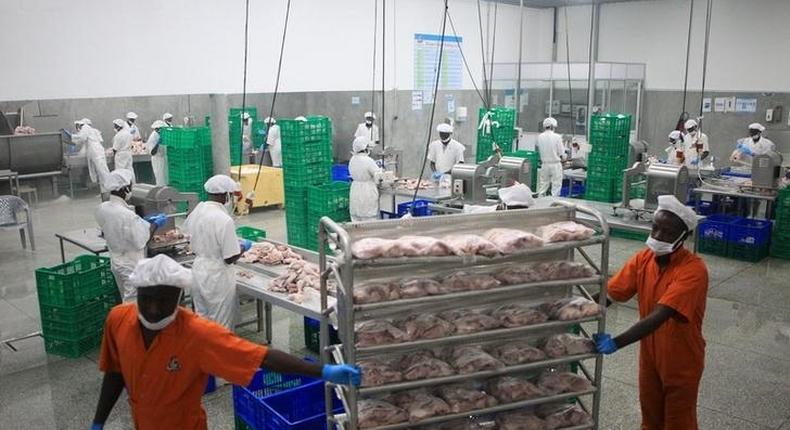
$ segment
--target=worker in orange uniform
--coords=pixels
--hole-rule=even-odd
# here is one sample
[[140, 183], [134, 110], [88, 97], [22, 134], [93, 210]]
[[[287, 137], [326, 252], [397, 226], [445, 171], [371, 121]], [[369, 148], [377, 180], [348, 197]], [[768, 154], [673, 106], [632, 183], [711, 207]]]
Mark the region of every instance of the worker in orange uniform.
[[640, 320], [622, 334], [613, 338], [608, 334], [593, 335], [599, 353], [610, 354], [640, 340], [639, 392], [642, 415], [641, 430], [694, 430], [698, 429], [696, 409], [700, 381], [704, 366], [705, 345], [702, 330], [708, 287], [708, 272], [703, 260], [681, 246], [697, 226], [697, 217], [692, 209], [684, 205], [673, 195], [658, 196], [658, 208], [654, 215], [652, 231], [646, 248], [630, 258], [623, 268], [608, 283], [608, 294], [611, 299], [622, 303], [638, 295]]
[[258, 368], [263, 367], [279, 372], [304, 375], [323, 379], [332, 383], [359, 385], [361, 376], [358, 368], [346, 365], [320, 365], [304, 361], [288, 354], [241, 339], [222, 326], [198, 316], [186, 309], [178, 306], [184, 289], [192, 284], [192, 273], [167, 256], [160, 254], [153, 258], [140, 260], [128, 281], [138, 288], [137, 302], [120, 305], [113, 308], [107, 317], [99, 362], [100, 369], [105, 373], [92, 429], [98, 430], [102, 428], [123, 389], [127, 389], [135, 430], [164, 429], [181, 429], [198, 430], [207, 429], [206, 414], [200, 402], [210, 374], [217, 375], [239, 385], [248, 386]]

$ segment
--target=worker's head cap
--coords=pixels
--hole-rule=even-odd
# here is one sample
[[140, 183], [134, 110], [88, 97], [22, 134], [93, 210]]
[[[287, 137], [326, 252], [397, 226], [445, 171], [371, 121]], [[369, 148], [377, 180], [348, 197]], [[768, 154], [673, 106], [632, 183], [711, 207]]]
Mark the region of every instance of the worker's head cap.
[[687, 130], [691, 129], [698, 126], [698, 125], [697, 121], [693, 119], [690, 119], [685, 122], [684, 127]]
[[521, 183], [517, 183], [512, 186], [498, 189], [498, 193], [500, 200], [508, 206], [520, 206], [527, 207], [532, 206], [535, 202], [532, 194], [532, 190], [526, 185]]
[[92, 121], [88, 118], [84, 118], [80, 120], [83, 124], [88, 125], [92, 125]]
[[74, 125], [78, 125], [81, 126], [85, 124], [84, 119], [79, 119], [74, 121]]
[[765, 127], [762, 124], [758, 123], [753, 123], [748, 126], [749, 131], [750, 130], [756, 130], [761, 132], [765, 131]]
[[453, 128], [454, 127], [449, 124], [445, 123], [439, 123], [436, 129], [438, 133], [453, 133]]
[[152, 129], [156, 129], [160, 128], [167, 127], [167, 123], [166, 123], [162, 120], [157, 120], [153, 122], [151, 126]]
[[240, 191], [240, 185], [227, 175], [218, 174], [218, 175], [213, 176], [207, 180], [204, 186], [205, 192], [212, 194], [218, 194], [231, 193]]
[[696, 227], [698, 222], [697, 216], [693, 209], [683, 204], [673, 195], [660, 195], [658, 198], [658, 205], [656, 212], [664, 210], [672, 213], [679, 217], [685, 224], [689, 231], [693, 231]]
[[676, 141], [681, 139], [683, 137], [682, 136], [681, 132], [677, 130], [674, 130], [669, 133], [668, 137], [670, 140], [674, 140]]
[[116, 169], [110, 173], [107, 181], [106, 188], [110, 191], [117, 191], [132, 184], [134, 176], [133, 172], [127, 169]]
[[544, 119], [543, 124], [544, 129], [552, 127], [556, 128], [558, 125], [557, 120], [551, 117], [547, 117], [549, 118]]
[[129, 112], [126, 114], [126, 118], [130, 120], [136, 120], [138, 117], [139, 116], [135, 113], [133, 112]]
[[190, 288], [193, 282], [193, 278], [192, 271], [185, 268], [168, 256], [164, 254], [159, 254], [152, 258], [146, 258], [139, 261], [129, 278], [129, 282], [133, 287], [140, 288], [158, 286], [170, 286], [185, 289]]
[[293, 119], [297, 121], [302, 121], [306, 122], [307, 120], [308, 119], [304, 116], [297, 116], [297, 117]]
[[372, 112], [367, 112], [364, 114], [364, 118], [368, 119], [372, 119], [375, 120], [376, 118], [375, 114]]
[[173, 119], [173, 114], [172, 114], [168, 112], [168, 113], [163, 114], [162, 120], [165, 121], [171, 119]]
[[268, 125], [273, 125], [277, 122], [275, 118], [271, 117], [267, 117], [264, 119], [264, 123]]
[[364, 136], [360, 136], [355, 138], [352, 144], [352, 149], [355, 154], [363, 151], [367, 149], [372, 143], [368, 137]]
[[251, 117], [249, 113], [248, 112], [244, 112], [242, 116], [242, 119], [245, 120], [250, 119]]
[[127, 125], [126, 124], [124, 120], [120, 119], [115, 119], [114, 121], [113, 119], [113, 124], [118, 127], [123, 128]]

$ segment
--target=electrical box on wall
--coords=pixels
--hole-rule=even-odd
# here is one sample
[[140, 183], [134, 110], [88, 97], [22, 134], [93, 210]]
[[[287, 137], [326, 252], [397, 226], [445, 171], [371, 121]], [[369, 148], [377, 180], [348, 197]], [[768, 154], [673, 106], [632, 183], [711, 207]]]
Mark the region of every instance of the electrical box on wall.
[[772, 109], [767, 109], [765, 113], [765, 122], [769, 123], [773, 122], [773, 114], [774, 110]]

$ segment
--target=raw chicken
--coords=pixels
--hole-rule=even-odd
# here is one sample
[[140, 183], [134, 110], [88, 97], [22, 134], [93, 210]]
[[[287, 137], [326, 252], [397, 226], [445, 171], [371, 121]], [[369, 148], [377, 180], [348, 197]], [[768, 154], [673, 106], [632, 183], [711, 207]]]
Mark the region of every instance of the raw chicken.
[[600, 306], [596, 303], [581, 297], [575, 297], [558, 300], [541, 306], [541, 310], [548, 314], [551, 320], [569, 321], [598, 315], [602, 312]]
[[455, 255], [461, 256], [476, 255], [491, 257], [498, 255], [498, 248], [490, 241], [478, 235], [466, 234], [452, 234], [444, 237], [442, 240], [449, 245]]
[[568, 261], [558, 261], [538, 264], [532, 267], [538, 274], [541, 280], [556, 280], [582, 278], [591, 277], [595, 275], [595, 272], [592, 268], [585, 264]]
[[301, 303], [306, 289], [313, 289], [320, 292], [319, 270], [318, 265], [300, 260], [290, 264], [286, 272], [274, 279], [269, 284], [269, 290], [276, 292], [289, 293], [289, 300]]
[[529, 267], [513, 266], [515, 267], [510, 267], [500, 272], [494, 273], [494, 277], [504, 285], [515, 285], [543, 281], [544, 279], [538, 271], [533, 267]]
[[237, 271], [236, 274], [239, 277], [247, 279], [251, 279], [255, 276], [253, 274], [245, 271]]
[[395, 404], [408, 412], [410, 422], [417, 422], [431, 417], [445, 415], [450, 413], [450, 407], [445, 401], [418, 389], [417, 391], [404, 392], [393, 395], [392, 398]]
[[[500, 327], [501, 325], [499, 320], [491, 316], [481, 312], [469, 311], [465, 312], [462, 310], [460, 314], [453, 312], [446, 312], [439, 315], [454, 324], [455, 328], [455, 334], [467, 334], [490, 330]], [[452, 319], [445, 318], [450, 316], [456, 317]]]
[[394, 240], [383, 239], [379, 238], [366, 238], [355, 242], [352, 246], [352, 253], [354, 257], [362, 260], [366, 260], [387, 257], [399, 257], [403, 256], [402, 250], [398, 247], [396, 245]]
[[571, 221], [566, 221], [552, 224], [538, 228], [537, 235], [543, 238], [544, 241], [548, 243], [565, 241], [582, 240], [588, 239], [595, 234], [594, 230], [581, 224]]
[[490, 381], [488, 387], [490, 393], [503, 403], [510, 403], [528, 400], [537, 398], [547, 395], [544, 391], [530, 382], [524, 377], [505, 376]]
[[531, 411], [517, 411], [497, 414], [496, 421], [499, 430], [549, 430], [546, 426], [545, 422]]
[[451, 255], [453, 251], [446, 243], [441, 240], [430, 237], [422, 236], [404, 236], [396, 240], [402, 247], [404, 251], [404, 256], [408, 257], [425, 256], [438, 256], [438, 257]]
[[496, 347], [491, 351], [493, 356], [497, 358], [507, 365], [511, 366], [544, 360], [546, 358], [546, 354], [541, 350], [532, 346], [525, 341], [512, 341]]
[[16, 126], [14, 130], [14, 135], [32, 135], [36, 134], [36, 130], [32, 127], [28, 126]]
[[489, 370], [493, 370], [503, 368], [504, 364], [487, 353], [479, 346], [458, 346], [449, 353], [450, 363], [455, 367], [459, 374], [469, 374]]
[[412, 360], [409, 362], [409, 366], [401, 366], [404, 380], [410, 381], [442, 377], [454, 375], [455, 371], [450, 365], [443, 361], [436, 358], [423, 358], [419, 360]]
[[429, 350], [420, 350], [415, 352], [405, 355], [400, 359], [398, 366], [401, 370], [406, 370], [414, 365], [427, 360], [436, 358], [435, 354]]
[[406, 299], [423, 297], [429, 295], [435, 295], [442, 294], [441, 284], [437, 280], [426, 278], [419, 278], [402, 282], [399, 287], [400, 298]]
[[540, 310], [517, 304], [504, 305], [498, 308], [492, 313], [492, 317], [497, 319], [503, 327], [510, 328], [538, 324], [548, 321], [548, 316]]
[[473, 386], [464, 384], [456, 384], [438, 388], [437, 392], [441, 398], [445, 400], [450, 407], [451, 413], [459, 413], [482, 409], [495, 406], [498, 404], [497, 400], [492, 396], [483, 391], [475, 389]]
[[408, 335], [388, 322], [379, 320], [371, 320], [355, 324], [355, 330], [357, 338], [357, 346], [361, 347], [399, 343], [409, 340]]
[[442, 283], [442, 290], [447, 293], [466, 291], [487, 290], [495, 287], [499, 285], [499, 282], [493, 276], [486, 274], [473, 274], [463, 271], [459, 271], [445, 278]]
[[155, 243], [168, 243], [178, 241], [184, 239], [185, 235], [181, 231], [177, 229], [172, 229], [167, 231], [163, 234], [158, 234], [153, 236], [152, 241]]
[[357, 363], [362, 372], [362, 386], [369, 387], [374, 386], [378, 386], [402, 381], [403, 378], [401, 372], [395, 369], [393, 365], [378, 359], [370, 359], [366, 360], [361, 360]]
[[250, 250], [243, 254], [239, 261], [247, 263], [254, 263], [259, 262], [268, 265], [290, 264], [303, 259], [302, 256], [294, 252], [291, 248], [286, 245], [281, 244], [277, 245], [268, 241], [264, 241], [253, 245]]
[[519, 230], [502, 228], [496, 228], [486, 231], [482, 236], [496, 245], [500, 253], [505, 254], [511, 254], [526, 249], [539, 247], [543, 246], [543, 239], [533, 234]]
[[470, 315], [486, 315], [490, 313], [490, 310], [486, 308], [466, 308], [464, 309], [455, 309], [444, 311], [439, 314], [439, 317], [449, 322], [453, 322], [457, 319]]
[[573, 393], [586, 391], [591, 388], [590, 381], [583, 377], [569, 372], [555, 372], [547, 371], [541, 375], [538, 382], [538, 386], [542, 389], [549, 395], [555, 395], [565, 393]]
[[537, 413], [545, 419], [546, 426], [546, 430], [553, 430], [571, 427], [590, 425], [594, 423], [592, 419], [578, 404], [547, 404], [539, 407]]
[[592, 340], [580, 336], [576, 336], [568, 334], [557, 334], [549, 337], [543, 347], [546, 355], [552, 358], [557, 358], [570, 355], [577, 355], [595, 352], [595, 346]]
[[397, 187], [400, 188], [409, 190], [422, 189], [429, 189], [434, 186], [428, 181], [424, 179], [420, 180], [411, 178], [402, 178], [397, 181]]
[[364, 304], [375, 303], [394, 300], [401, 299], [399, 287], [396, 283], [391, 282], [389, 283], [373, 283], [354, 287], [354, 302], [358, 304]]
[[436, 339], [448, 336], [453, 332], [454, 328], [453, 324], [433, 315], [427, 314], [421, 314], [417, 315], [412, 315], [397, 325], [406, 333], [410, 340], [429, 339]]
[[357, 404], [358, 412], [358, 428], [365, 429], [401, 423], [408, 421], [409, 417], [408, 413], [402, 409], [384, 401], [376, 400], [359, 400]]

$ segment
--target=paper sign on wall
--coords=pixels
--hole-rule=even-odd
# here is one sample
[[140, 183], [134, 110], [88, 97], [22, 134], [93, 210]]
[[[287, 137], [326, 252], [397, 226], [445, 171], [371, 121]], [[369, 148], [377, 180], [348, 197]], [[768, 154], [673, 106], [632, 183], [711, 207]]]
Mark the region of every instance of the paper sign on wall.
[[504, 107], [514, 109], [515, 107], [515, 90], [505, 90], [504, 95]]
[[355, 96], [351, 98], [351, 101], [352, 105], [359, 105], [360, 103], [360, 97], [357, 97]]
[[729, 98], [725, 98], [725, 107], [724, 112], [734, 112], [735, 110], [736, 98], [734, 97], [727, 97]]
[[717, 97], [715, 98], [714, 107], [714, 111], [717, 112], [725, 112], [726, 98], [721, 97]]
[[704, 98], [702, 101], [702, 112], [706, 113], [707, 112], [711, 112], [712, 110], [712, 99], [710, 98]]
[[416, 111], [422, 109], [423, 102], [422, 91], [413, 91], [412, 94], [412, 110]]
[[752, 113], [756, 112], [757, 106], [757, 98], [737, 98], [735, 104], [735, 112], [747, 112]]
[[446, 94], [447, 107], [448, 113], [451, 114], [455, 112], [455, 100], [454, 95], [450, 94]]

